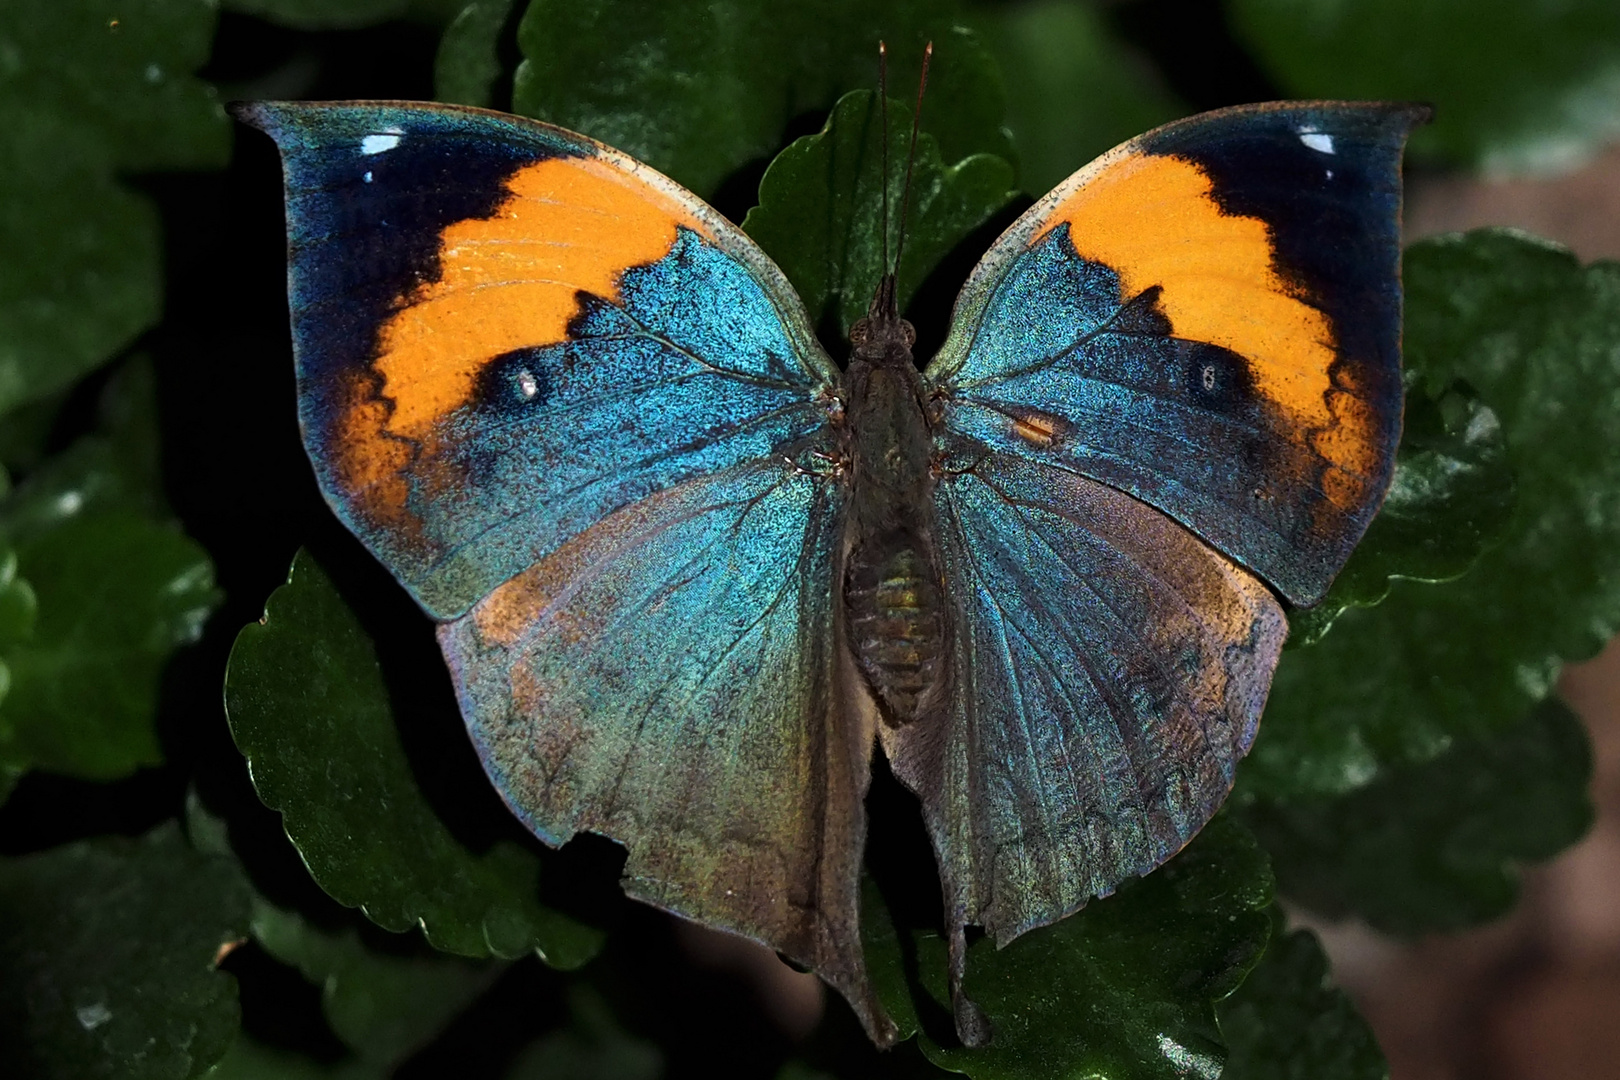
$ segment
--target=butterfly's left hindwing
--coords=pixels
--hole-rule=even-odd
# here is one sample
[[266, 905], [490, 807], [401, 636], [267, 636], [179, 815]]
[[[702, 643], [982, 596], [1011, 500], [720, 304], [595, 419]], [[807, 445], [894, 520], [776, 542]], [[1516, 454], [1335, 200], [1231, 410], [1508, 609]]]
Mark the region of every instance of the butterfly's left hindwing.
[[339, 514], [436, 618], [456, 617], [494, 588], [610, 512], [685, 479], [772, 455], [825, 424], [815, 396], [837, 379], [784, 278], [750, 241], [694, 197], [632, 160], [570, 132], [518, 118], [462, 108], [359, 103], [331, 105], [257, 104], [240, 114], [273, 135], [283, 153], [287, 190], [291, 301], [302, 429], [322, 490]]

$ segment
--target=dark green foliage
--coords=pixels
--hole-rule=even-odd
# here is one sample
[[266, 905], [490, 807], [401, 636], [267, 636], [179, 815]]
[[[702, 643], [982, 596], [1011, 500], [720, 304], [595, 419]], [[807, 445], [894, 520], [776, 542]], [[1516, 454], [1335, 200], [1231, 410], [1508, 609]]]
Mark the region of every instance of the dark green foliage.
[[977, 151], [1010, 155], [1003, 124], [1003, 94], [995, 63], [971, 32], [955, 26], [956, 5], [948, 0], [872, 0], [866, 3], [764, 4], [744, 0], [534, 0], [523, 17], [518, 41], [526, 61], [516, 70], [513, 110], [578, 130], [629, 153], [706, 197], [737, 168], [768, 156], [781, 145], [784, 128], [801, 114], [828, 108], [843, 91], [876, 87], [878, 39], [888, 38], [891, 93], [903, 97], [915, 83], [923, 44], [934, 41], [935, 64], [927, 106], [944, 159], [951, 163]]
[[[824, 337], [842, 339], [856, 319], [864, 316], [883, 269], [881, 153], [882, 123], [875, 109], [876, 94], [856, 90], [840, 100], [820, 133], [799, 139], [776, 157], [760, 183], [759, 200], [742, 225], [786, 273]], [[919, 136], [903, 256], [897, 275], [901, 309], [905, 309], [923, 280], [959, 243], [1015, 197], [1013, 171], [1004, 159], [978, 153], [947, 168], [930, 133]], [[889, 186], [890, 234], [887, 248], [891, 261], [899, 248], [902, 174], [894, 169]], [[890, 100], [887, 115], [892, 138], [898, 139], [910, 129], [910, 108]]]
[[215, 21], [214, 7], [205, 0], [78, 0], [60, 3], [13, 3], [0, 10], [0, 238], [0, 365], [0, 413], [65, 387], [157, 320], [161, 301], [158, 223], [153, 205], [115, 178], [115, 173], [221, 166], [229, 149], [229, 129], [212, 87], [190, 74], [207, 59]]
[[249, 890], [228, 860], [193, 851], [172, 822], [139, 839], [79, 842], [36, 855], [0, 860], [0, 1045], [4, 1045], [7, 1074], [36, 1080], [179, 1080], [204, 1074], [234, 1039], [238, 1016], [236, 981], [216, 968], [221, 955], [247, 935]]
[[[1319, 645], [1286, 653], [1277, 673], [1257, 746], [1244, 766], [1243, 791], [1266, 799], [1343, 792], [1368, 783], [1386, 768], [1432, 759], [1461, 737], [1487, 734], [1516, 720], [1549, 691], [1562, 663], [1593, 656], [1620, 621], [1620, 454], [1620, 366], [1615, 363], [1616, 327], [1620, 325], [1620, 265], [1581, 266], [1565, 251], [1513, 234], [1484, 232], [1415, 245], [1407, 254], [1407, 348], [1408, 366], [1431, 388], [1464, 379], [1498, 415], [1516, 479], [1518, 499], [1501, 537], [1463, 578], [1440, 587], [1401, 581], [1379, 607], [1346, 612]], [[1468, 539], [1483, 515], [1469, 511], [1447, 532]]]
[[1613, 74], [1620, 61], [1620, 8], [1608, 0], [1576, 0], [1552, 5], [1496, 0], [1231, 0], [1232, 24], [1289, 96], [1427, 101], [1437, 106], [1434, 127], [1413, 133], [1412, 151], [1494, 171], [1558, 168], [1577, 161], [1614, 136], [1620, 101]]
[[[1014, 1078], [1383, 1080], [1385, 1064], [1309, 932], [1285, 932], [1271, 882], [1292, 902], [1403, 934], [1472, 925], [1508, 909], [1520, 862], [1550, 857], [1586, 827], [1588, 750], [1577, 721], [1547, 694], [1562, 663], [1591, 655], [1620, 623], [1620, 275], [1523, 236], [1488, 233], [1415, 245], [1406, 261], [1409, 403], [1396, 480], [1387, 504], [1322, 606], [1290, 615], [1294, 634], [1234, 805], [1164, 869], [1006, 947], [972, 943], [967, 985], [997, 1028], [984, 1052], [952, 1046], [931, 854], [913, 837], [917, 869], [864, 898], [872, 978], [911, 1042], [880, 1056], [836, 997], [815, 1036], [789, 1047], [741, 990], [716, 1007], [693, 988], [720, 984], [642, 922], [604, 935], [618, 855], [581, 843], [554, 857], [468, 824], [447, 762], [423, 752], [407, 692], [437, 688], [446, 738], [464, 740], [425, 622], [330, 518], [297, 444], [285, 330], [279, 178], [264, 146], [244, 139], [230, 187], [218, 179], [232, 143], [214, 84], [244, 96], [408, 96], [503, 106], [579, 129], [648, 161], [740, 218], [798, 288], [836, 358], [881, 269], [876, 40], [888, 39], [893, 213], [923, 43], [936, 42], [899, 283], [910, 318], [943, 329], [956, 286], [1000, 222], [1111, 145], [1187, 111], [1168, 89], [1223, 102], [1251, 96], [1252, 85], [1224, 70], [1199, 81], [1154, 63], [1190, 46], [1171, 19], [1120, 42], [1116, 7], [1063, 0], [223, 0], [69, 0], [0, 9], [0, 475], [0, 803], [0, 1072], [55, 1077], [211, 1075], [219, 1080], [369, 1080], [393, 1075], [646, 1078], [683, 1075]], [[1588, 152], [1620, 127], [1620, 16], [1603, 0], [1555, 5], [1229, 0], [1224, 13], [1254, 62], [1286, 92], [1434, 100], [1439, 120], [1413, 142], [1419, 156], [1497, 168], [1544, 167]], [[141, 335], [141, 359], [98, 375]], [[431, 671], [402, 684], [400, 656]], [[679, 1018], [728, 1009], [707, 1028]]]
[[[506, 843], [479, 854], [462, 845], [438, 817], [420, 790], [395, 728], [388, 693], [370, 640], [317, 564], [300, 552], [283, 587], [270, 597], [262, 623], [245, 627], [232, 652], [225, 687], [232, 734], [249, 763], [258, 796], [283, 815], [285, 829], [318, 883], [340, 903], [359, 908], [378, 925], [398, 933], [419, 925], [430, 944], [457, 955], [515, 957], [534, 951], [558, 967], [573, 968], [587, 961], [601, 942], [599, 934], [538, 903], [539, 864], [531, 853]], [[333, 782], [339, 762], [342, 782]]]
[[1146, 879], [1125, 884], [1115, 896], [1095, 901], [1057, 925], [1030, 932], [999, 951], [985, 938], [970, 946], [967, 989], [990, 1018], [995, 1033], [991, 1047], [976, 1051], [947, 1047], [950, 1037], [944, 942], [933, 933], [911, 933], [905, 942], [875, 911], [867, 942], [875, 980], [903, 1031], [917, 1030], [920, 1012], [923, 1050], [936, 1064], [984, 1080], [1043, 1080], [1079, 1076], [1110, 1080], [1219, 1076], [1224, 1056], [1213, 1004], [1237, 987], [1266, 946], [1273, 886], [1265, 855], [1246, 830], [1229, 818], [1217, 818], [1181, 854]]
[[1310, 908], [1334, 917], [1356, 915], [1382, 931], [1403, 936], [1457, 929], [1504, 915], [1516, 900], [1519, 863], [1549, 858], [1581, 837], [1593, 819], [1586, 791], [1591, 766], [1589, 746], [1578, 719], [1559, 700], [1547, 699], [1516, 723], [1492, 734], [1462, 739], [1434, 760], [1397, 769], [1347, 795], [1261, 804], [1243, 814], [1272, 854], [1281, 889]]
[[1328, 960], [1314, 934], [1307, 930], [1286, 931], [1281, 912], [1273, 908], [1272, 935], [1264, 956], [1237, 991], [1217, 1006], [1221, 1031], [1229, 1053], [1222, 1080], [1388, 1080], [1389, 1068], [1370, 1030], [1346, 994], [1330, 984]]
[[1022, 185], [1034, 197], [1055, 186], [1099, 154], [1136, 135], [1189, 112], [1166, 89], [1146, 61], [1115, 38], [1100, 8], [1067, 0], [1002, 3], [981, 0], [969, 8], [969, 20], [999, 60], [1007, 95], [1007, 122], [1015, 142]]

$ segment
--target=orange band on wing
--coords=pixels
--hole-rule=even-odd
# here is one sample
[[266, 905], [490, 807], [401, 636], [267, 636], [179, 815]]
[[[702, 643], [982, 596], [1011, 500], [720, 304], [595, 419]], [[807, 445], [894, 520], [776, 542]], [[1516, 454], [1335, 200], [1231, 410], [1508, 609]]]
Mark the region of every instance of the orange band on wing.
[[1133, 296], [1154, 285], [1161, 286], [1160, 304], [1177, 337], [1223, 346], [1249, 360], [1255, 388], [1277, 406], [1324, 457], [1344, 469], [1361, 474], [1376, 464], [1364, 407], [1358, 414], [1347, 400], [1330, 409], [1330, 398], [1348, 397], [1332, 387], [1330, 369], [1337, 356], [1331, 321], [1320, 311], [1295, 296], [1275, 271], [1269, 228], [1261, 219], [1226, 214], [1214, 198], [1212, 180], [1196, 165], [1174, 157], [1131, 154], [1107, 167], [1056, 208], [1043, 225], [1042, 234], [1066, 221], [1078, 255], [1117, 270], [1124, 296]]
[[615, 295], [618, 276], [626, 269], [658, 260], [674, 246], [677, 224], [706, 233], [688, 212], [641, 180], [593, 157], [545, 160], [520, 170], [506, 183], [511, 195], [490, 218], [465, 220], [443, 230], [439, 255], [440, 279], [421, 288], [382, 330], [380, 355], [374, 366], [384, 377], [383, 395], [395, 403], [389, 426], [393, 432], [417, 437], [441, 416], [465, 403], [484, 361], [515, 349], [560, 343], [577, 309], [576, 294], [580, 289], [609, 298]]
[[365, 501], [374, 515], [394, 516], [403, 509], [403, 484], [390, 480], [401, 466], [404, 439], [423, 440], [441, 417], [469, 402], [481, 368], [490, 360], [513, 350], [561, 343], [577, 310], [579, 290], [614, 299], [623, 270], [656, 261], [673, 249], [679, 224], [706, 236], [710, 233], [682, 206], [654, 186], [603, 161], [588, 157], [550, 159], [522, 168], [505, 183], [510, 194], [490, 217], [458, 221], [441, 232], [438, 256], [440, 276], [402, 299], [403, 308], [381, 327], [374, 371], [382, 376], [381, 396], [388, 404], [356, 395], [342, 426], [340, 467], [350, 490], [370, 489]]

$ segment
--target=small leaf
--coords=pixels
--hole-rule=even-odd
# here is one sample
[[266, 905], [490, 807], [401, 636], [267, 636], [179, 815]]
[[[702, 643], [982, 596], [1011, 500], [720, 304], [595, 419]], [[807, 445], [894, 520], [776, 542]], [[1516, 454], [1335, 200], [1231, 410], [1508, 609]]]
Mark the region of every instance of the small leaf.
[[[1218, 817], [1166, 866], [1052, 926], [1027, 933], [998, 952], [988, 937], [969, 947], [966, 989], [990, 1017], [994, 1041], [984, 1049], [945, 1048], [935, 1037], [949, 1038], [925, 1018], [933, 1015], [948, 1025], [944, 942], [933, 934], [911, 934], [921, 986], [911, 986], [925, 1017], [921, 1047], [933, 1063], [980, 1080], [1042, 1080], [1085, 1076], [1091, 1080], [1149, 1080], [1219, 1076], [1224, 1057], [1213, 1003], [1233, 991], [1260, 956], [1270, 931], [1271, 877], [1264, 854], [1245, 828], [1227, 817]], [[909, 964], [900, 940], [888, 945], [882, 924], [868, 940], [868, 963], [887, 1006], [894, 1007], [888, 988]], [[910, 1010], [895, 1008], [896, 1020], [911, 1019]]]
[[14, 765], [30, 765], [86, 779], [112, 779], [163, 760], [154, 726], [160, 675], [174, 650], [197, 639], [208, 615], [219, 600], [208, 555], [197, 544], [175, 529], [127, 511], [106, 511], [74, 518], [54, 529], [33, 534], [17, 545], [18, 566], [37, 594], [38, 615], [30, 637], [0, 652], [11, 671], [12, 686], [0, 709], [0, 757]]
[[1419, 385], [1408, 390], [1402, 435], [1392, 482], [1382, 508], [1325, 597], [1314, 607], [1290, 613], [1290, 647], [1315, 643], [1347, 607], [1373, 607], [1387, 598], [1393, 579], [1439, 582], [1461, 577], [1486, 547], [1501, 536], [1511, 519], [1516, 493], [1499, 420], [1466, 385], [1460, 382], [1446, 389], [1438, 398], [1428, 396]]
[[248, 932], [249, 889], [228, 861], [192, 851], [172, 822], [139, 839], [80, 842], [30, 856], [0, 860], [0, 1025], [8, 1075], [70, 1080], [105, 1077], [123, 1080], [177, 1080], [201, 1075], [226, 1052], [238, 1028], [236, 980], [216, 968], [221, 955]]
[[[225, 694], [230, 727], [262, 801], [283, 814], [284, 827], [318, 884], [343, 905], [359, 908], [379, 926], [400, 933], [418, 925], [433, 946], [462, 956], [514, 958], [534, 950], [555, 967], [572, 968], [586, 962], [600, 946], [600, 933], [538, 903], [539, 860], [521, 847], [501, 842], [482, 855], [463, 847], [436, 815], [415, 780], [396, 729], [386, 687], [372, 643], [322, 570], [306, 552], [298, 553], [285, 584], [268, 599], [264, 620], [241, 631], [227, 667]], [[448, 714], [443, 722], [459, 725], [459, 718]]]
[[[821, 133], [797, 140], [773, 160], [760, 185], [760, 204], [750, 211], [742, 226], [785, 271], [819, 328], [845, 335], [855, 320], [865, 315], [883, 268], [881, 149], [882, 125], [875, 111], [876, 95], [857, 90], [841, 98]], [[1002, 158], [978, 154], [947, 168], [942, 162], [937, 143], [928, 133], [919, 137], [905, 241], [904, 260], [897, 275], [902, 309], [943, 256], [1014, 198], [1012, 168]], [[891, 255], [898, 246], [903, 172], [892, 168], [889, 180]], [[893, 100], [887, 106], [891, 133], [910, 127], [910, 109]]]
[[1574, 165], [1620, 133], [1620, 8], [1610, 0], [1567, 0], [1554, 4], [1527, 4], [1519, 0], [1430, 0], [1419, 5], [1403, 0], [1234, 0], [1230, 9], [1233, 29], [1291, 97], [1428, 101], [1437, 106], [1433, 127], [1413, 132], [1412, 152], [1479, 167], [1491, 172], [1541, 170]]
[[11, 4], [0, 9], [0, 225], [0, 250], [29, 255], [0, 260], [0, 414], [60, 390], [106, 359], [158, 319], [161, 302], [158, 220], [151, 203], [114, 180], [114, 172], [223, 166], [229, 150], [230, 128], [211, 87], [189, 73], [207, 61], [217, 12], [208, 0], [85, 0], [79, 3]]
[[1189, 112], [1160, 82], [1145, 57], [1138, 56], [1112, 34], [1101, 12], [1092, 5], [1064, 0], [1037, 0], [1021, 3], [988, 3], [981, 0], [970, 7], [970, 21], [996, 60], [1006, 86], [1008, 121], [1017, 149], [1022, 189], [1039, 197], [1101, 153], [1134, 136]]
[[298, 969], [308, 980], [322, 988], [322, 1008], [334, 1033], [363, 1060], [378, 1067], [395, 1065], [432, 1039], [494, 981], [504, 966], [493, 962], [480, 964], [438, 955], [420, 956], [387, 955], [368, 948], [352, 928], [336, 934], [317, 929], [297, 914], [274, 907], [261, 899], [254, 902], [253, 937], [275, 958]]
[[1519, 234], [1487, 231], [1419, 243], [1407, 251], [1405, 349], [1410, 364], [1432, 388], [1461, 379], [1474, 387], [1500, 420], [1516, 478], [1518, 499], [1505, 535], [1460, 579], [1439, 586], [1399, 581], [1381, 606], [1345, 612], [1319, 644], [1283, 654], [1255, 748], [1240, 770], [1239, 790], [1246, 799], [1344, 793], [1372, 781], [1383, 769], [1434, 758], [1459, 738], [1486, 734], [1513, 723], [1550, 691], [1562, 663], [1593, 656], [1620, 624], [1620, 457], [1611, 450], [1620, 443], [1620, 264], [1600, 263], [1584, 269], [1564, 250]]
[[1255, 804], [1242, 813], [1272, 855], [1281, 890], [1290, 898], [1332, 918], [1355, 914], [1384, 932], [1405, 935], [1454, 930], [1506, 914], [1518, 897], [1518, 863], [1549, 858], [1577, 840], [1591, 824], [1593, 810], [1586, 791], [1591, 769], [1591, 751], [1580, 721], [1558, 700], [1550, 697], [1508, 729], [1458, 742], [1439, 758], [1390, 772], [1347, 796]]
[[1371, 1029], [1344, 992], [1331, 984], [1328, 960], [1314, 934], [1307, 930], [1286, 931], [1281, 913], [1273, 907], [1273, 934], [1264, 956], [1235, 993], [1217, 1005], [1222, 1034], [1230, 1054], [1221, 1080], [1388, 1080], [1390, 1071]]
[[891, 88], [914, 87], [924, 42], [932, 39], [936, 48], [925, 111], [946, 160], [955, 161], [981, 151], [1010, 157], [1010, 144], [1003, 128], [1004, 98], [994, 61], [972, 33], [956, 24], [958, 6], [948, 0], [872, 0], [868, 3], [826, 2], [776, 5], [747, 0], [533, 0], [519, 27], [519, 45], [525, 59], [514, 76], [513, 111], [577, 130], [634, 156], [707, 198], [730, 173], [775, 151], [790, 119], [831, 106], [842, 92], [877, 86], [877, 41], [886, 37], [891, 53]]
[[500, 36], [510, 18], [516, 0], [472, 0], [453, 19], [441, 39], [435, 62], [435, 94], [439, 101], [491, 108], [496, 102], [496, 87], [504, 73], [499, 50]]

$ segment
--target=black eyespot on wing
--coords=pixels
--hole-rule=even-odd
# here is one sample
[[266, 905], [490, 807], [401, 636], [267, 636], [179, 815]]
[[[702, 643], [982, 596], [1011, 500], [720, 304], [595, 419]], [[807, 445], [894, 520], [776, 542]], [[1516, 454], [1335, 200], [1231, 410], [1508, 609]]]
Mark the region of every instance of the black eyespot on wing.
[[1243, 412], [1253, 408], [1256, 402], [1254, 386], [1248, 362], [1239, 354], [1213, 344], [1186, 342], [1181, 350], [1181, 380], [1189, 401], [1203, 408], [1222, 414]]
[[477, 400], [483, 410], [504, 414], [517, 414], [546, 403], [553, 393], [550, 377], [539, 361], [543, 349], [523, 348], [497, 356], [483, 367], [480, 373]]

